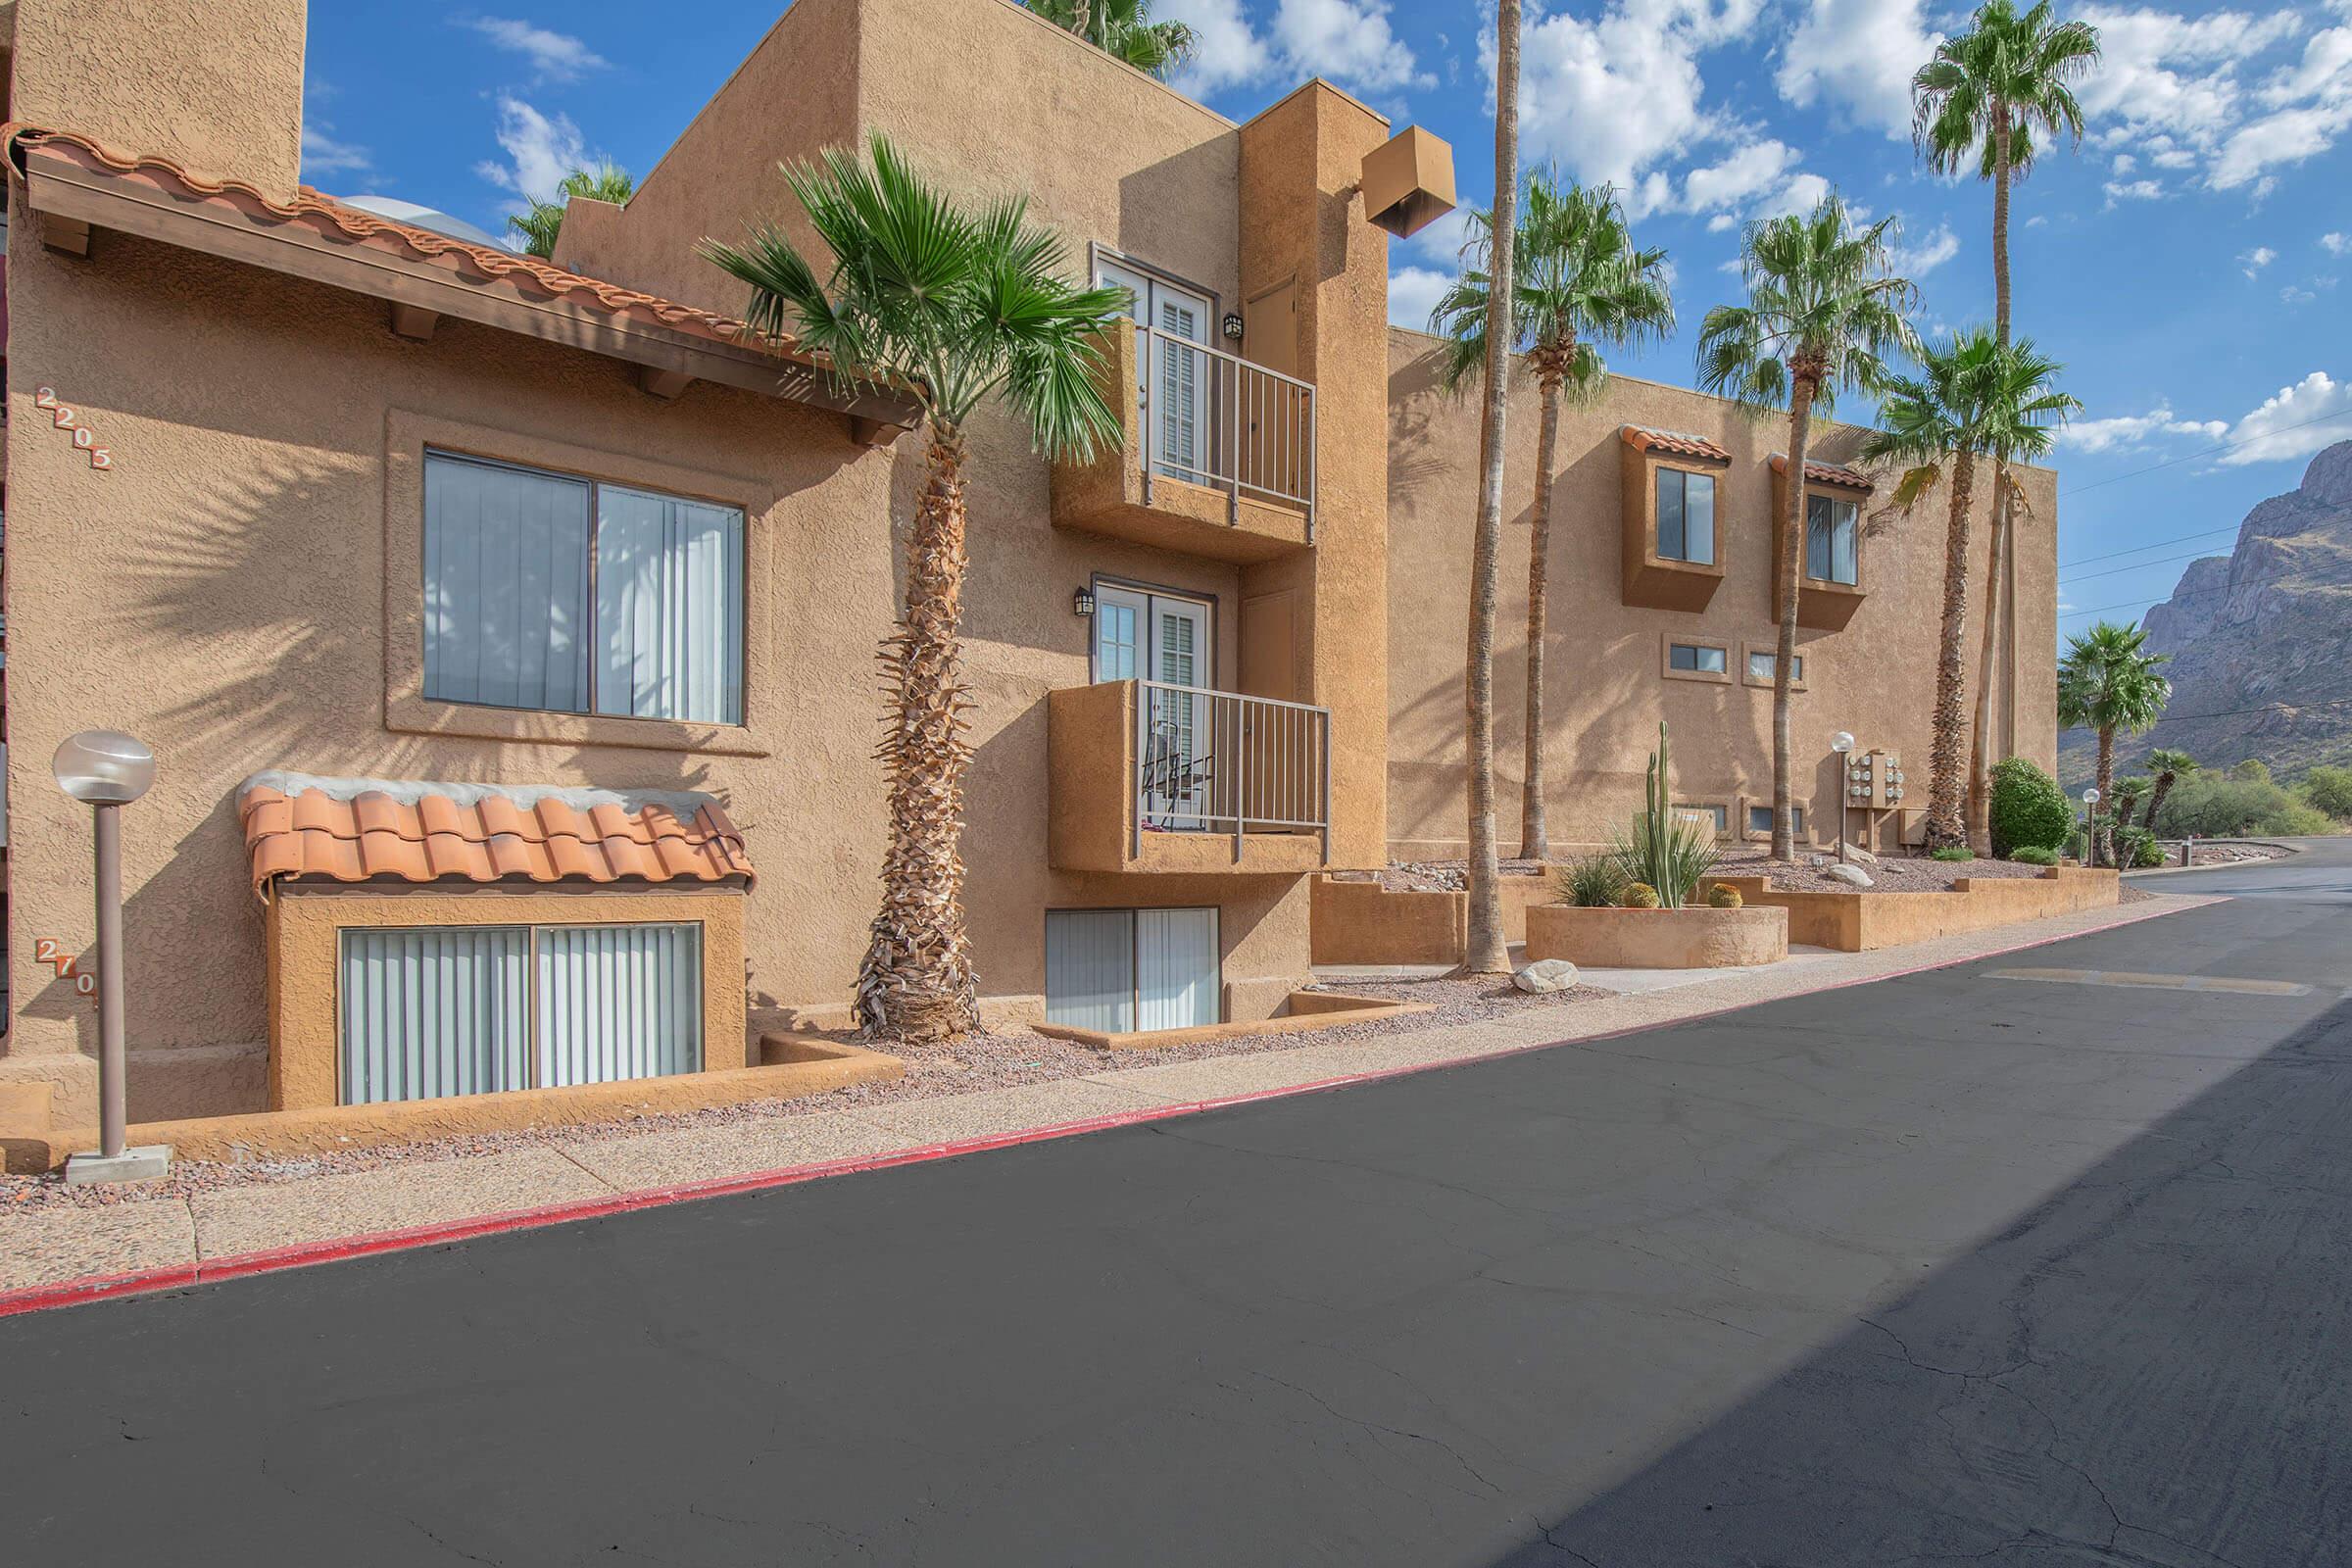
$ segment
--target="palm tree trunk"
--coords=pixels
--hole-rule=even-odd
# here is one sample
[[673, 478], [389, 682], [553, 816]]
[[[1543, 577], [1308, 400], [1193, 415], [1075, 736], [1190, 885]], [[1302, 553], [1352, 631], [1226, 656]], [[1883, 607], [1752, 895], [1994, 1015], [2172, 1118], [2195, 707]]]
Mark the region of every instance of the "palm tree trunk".
[[1967, 825], [1971, 844], [1984, 838], [1983, 848], [1989, 850], [1989, 807], [1988, 757], [1994, 688], [2002, 627], [2008, 607], [2003, 588], [2010, 524], [2009, 488], [2005, 464], [1996, 462], [1993, 467], [1994, 502], [1990, 537], [1986, 594], [1984, 603], [1979, 689], [1971, 733], [1967, 800]]
[[1520, 31], [1520, 0], [1499, 0], [1497, 22], [1495, 197], [1489, 285], [1480, 496], [1475, 527], [1465, 691], [1468, 786], [1467, 929], [1462, 973], [1471, 974], [1507, 972], [1510, 961], [1501, 920], [1494, 769], [1493, 658], [1500, 543], [1505, 416], [1512, 333], [1513, 265], [1517, 189], [1517, 101]]
[[[2112, 821], [2112, 808], [2109, 805], [2112, 793], [2114, 725], [2099, 729], [2095, 783], [2099, 795], [2098, 808], [2108, 808], [2107, 814]], [[2091, 832], [2090, 861], [2093, 866], [2114, 863], [2111, 831], [2101, 828]], [[2094, 824], [2102, 813], [2095, 808], [2090, 811]]]
[[2143, 827], [2152, 834], [2155, 829], [2159, 809], [2175, 781], [2175, 774], [2168, 771], [2158, 773], [2142, 821]]
[[1816, 386], [1810, 374], [1800, 373], [1793, 380], [1790, 403], [1790, 432], [1787, 513], [1783, 522], [1783, 541], [1778, 587], [1778, 633], [1773, 705], [1773, 823], [1770, 858], [1785, 862], [1794, 860], [1791, 777], [1792, 674], [1805, 531], [1806, 496], [1805, 467], [1809, 451], [1809, 420]]
[[1973, 488], [1975, 456], [1964, 449], [1954, 457], [1947, 533], [1941, 622], [1932, 721], [1930, 803], [1924, 840], [1929, 850], [1966, 844], [1964, 817], [1966, 783], [1964, 742], [1965, 731], [1964, 650], [1970, 522], [1968, 514]]
[[1525, 752], [1520, 858], [1540, 861], [1549, 857], [1545, 813], [1545, 641], [1548, 540], [1561, 386], [1558, 376], [1546, 373], [1542, 383], [1542, 411], [1531, 532], [1526, 641], [1527, 670]]
[[1074, 34], [1083, 39], [1090, 39], [1090, 27], [1092, 19], [1090, 0], [1075, 0], [1071, 29]]
[[892, 729], [876, 751], [890, 776], [890, 840], [882, 871], [883, 899], [860, 969], [854, 1007], [859, 1024], [869, 1036], [918, 1042], [956, 1037], [978, 1027], [976, 986], [961, 897], [964, 870], [959, 852], [964, 781], [971, 751], [963, 736], [967, 700], [960, 674], [960, 605], [965, 569], [964, 437], [956, 426], [934, 422], [927, 454], [927, 475], [907, 548], [906, 612], [900, 629], [880, 647]]
[[2010, 188], [2012, 176], [2011, 146], [2013, 132], [2007, 101], [1995, 98], [1990, 132], [1994, 164], [1993, 254], [1997, 341], [2005, 348], [2009, 343], [2011, 328], [2011, 285], [2008, 242], [2009, 236]]

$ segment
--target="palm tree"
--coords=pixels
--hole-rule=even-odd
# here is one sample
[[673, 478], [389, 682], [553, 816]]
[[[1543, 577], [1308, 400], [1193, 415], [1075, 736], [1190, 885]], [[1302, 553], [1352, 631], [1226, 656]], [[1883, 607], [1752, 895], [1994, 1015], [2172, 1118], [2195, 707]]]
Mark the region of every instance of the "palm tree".
[[[2009, 219], [2012, 183], [2031, 172], [2040, 139], [2053, 141], [2063, 134], [2080, 144], [2084, 122], [2071, 84], [2094, 68], [2100, 57], [2099, 31], [2085, 22], [2058, 22], [2047, 0], [2020, 15], [2010, 0], [1985, 0], [1971, 20], [1970, 30], [1944, 40], [1913, 78], [1914, 143], [1937, 173], [1960, 174], [1973, 165], [1993, 186], [1992, 247], [1996, 330], [2003, 345], [2012, 335]], [[2014, 487], [2003, 464], [1996, 464], [1979, 695], [1971, 750], [1969, 809], [1971, 828], [1984, 828], [1989, 804], [1987, 776], [1992, 685], [2005, 604], [2004, 567], [2015, 537]]]
[[2114, 796], [2112, 804], [2117, 828], [2128, 828], [2132, 826], [2133, 813], [2143, 799], [2149, 795], [2153, 784], [2153, 778], [2142, 773], [2118, 778], [2114, 784]]
[[2181, 750], [2155, 747], [2143, 760], [2143, 764], [2153, 771], [2155, 782], [2142, 822], [2150, 832], [2154, 832], [2162, 805], [2179, 777], [2198, 770], [2199, 764], [2193, 755]]
[[1872, 431], [1860, 448], [1863, 461], [1894, 461], [1908, 466], [1891, 498], [1895, 510], [1909, 512], [1939, 484], [1948, 491], [1947, 535], [1932, 734], [1930, 793], [1925, 838], [1930, 851], [1967, 843], [1963, 646], [1968, 598], [1967, 564], [1975, 465], [1980, 454], [2001, 465], [2048, 453], [2054, 427], [2080, 409], [2079, 402], [2050, 385], [2060, 367], [2035, 351], [2031, 339], [2005, 345], [1987, 328], [1956, 334], [1948, 348], [1924, 353], [1922, 376], [1896, 380], [1881, 406], [1882, 429]]
[[1496, 199], [1485, 249], [1489, 277], [1481, 435], [1480, 490], [1475, 520], [1465, 678], [1466, 748], [1468, 770], [1465, 975], [1506, 972], [1510, 962], [1501, 917], [1494, 777], [1493, 665], [1500, 543], [1507, 382], [1515, 298], [1518, 172], [1518, 91], [1521, 0], [1498, 0], [1495, 141]]
[[960, 829], [969, 748], [964, 739], [959, 627], [966, 542], [967, 419], [988, 397], [1001, 394], [1046, 454], [1082, 461], [1120, 442], [1120, 420], [1105, 392], [1101, 339], [1123, 316], [1124, 291], [1068, 283], [1064, 246], [1054, 233], [1029, 224], [1017, 198], [967, 212], [922, 178], [885, 136], [875, 134], [868, 165], [844, 148], [783, 170], [832, 262], [825, 278], [775, 223], [757, 223], [742, 246], [705, 239], [701, 253], [752, 287], [746, 318], [755, 331], [826, 357], [844, 379], [888, 381], [919, 404], [925, 421], [927, 472], [907, 545], [904, 620], [882, 647], [889, 730], [876, 752], [890, 774], [889, 846], [882, 870], [883, 896], [858, 980], [855, 1012], [868, 1034], [913, 1041], [949, 1038], [977, 1027], [976, 986], [961, 900]]
[[633, 178], [624, 169], [608, 162], [595, 169], [574, 168], [559, 183], [557, 201], [530, 200], [528, 212], [509, 217], [509, 227], [523, 237], [525, 254], [544, 259], [552, 257], [569, 197], [581, 197], [616, 204], [626, 203], [633, 191]]
[[1152, 18], [1149, 0], [1029, 0], [1029, 9], [1050, 22], [1093, 43], [1110, 55], [1156, 77], [1163, 77], [1192, 60], [1198, 52], [1200, 37], [1195, 28], [1179, 21], [1155, 22]]
[[[1587, 188], [1544, 169], [1527, 177], [1514, 248], [1516, 278], [1512, 346], [1523, 353], [1539, 386], [1542, 408], [1531, 529], [1528, 600], [1526, 753], [1520, 857], [1540, 860], [1548, 856], [1544, 796], [1544, 664], [1548, 540], [1559, 417], [1563, 397], [1586, 402], [1607, 379], [1599, 345], [1624, 346], [1670, 334], [1675, 321], [1663, 249], [1637, 250], [1612, 187]], [[1457, 394], [1486, 369], [1489, 285], [1483, 265], [1469, 265], [1432, 312], [1431, 328], [1450, 341], [1443, 375]], [[1491, 215], [1473, 212], [1471, 256], [1482, 263], [1492, 235]]]
[[1710, 392], [1729, 394], [1753, 413], [1788, 409], [1790, 429], [1786, 511], [1775, 603], [1780, 623], [1774, 696], [1773, 858], [1793, 858], [1790, 777], [1791, 678], [1806, 509], [1805, 469], [1812, 414], [1830, 412], [1839, 391], [1875, 394], [1891, 380], [1885, 360], [1889, 351], [1912, 352], [1918, 342], [1906, 317], [1917, 296], [1912, 283], [1890, 273], [1890, 247], [1898, 231], [1892, 216], [1856, 230], [1841, 198], [1833, 191], [1810, 212], [1750, 222], [1741, 238], [1741, 268], [1748, 303], [1715, 308], [1704, 318], [1696, 353], [1702, 385]]
[[[2094, 728], [2098, 743], [2095, 782], [2103, 807], [2112, 793], [2114, 741], [2119, 730], [2127, 735], [2142, 733], [2157, 721], [2170, 695], [2170, 684], [2156, 669], [2169, 656], [2146, 653], [2144, 629], [2102, 621], [2072, 639], [2058, 671], [2058, 718], [2063, 725]], [[2111, 816], [2099, 811], [2093, 815], [2092, 863], [2112, 863]]]

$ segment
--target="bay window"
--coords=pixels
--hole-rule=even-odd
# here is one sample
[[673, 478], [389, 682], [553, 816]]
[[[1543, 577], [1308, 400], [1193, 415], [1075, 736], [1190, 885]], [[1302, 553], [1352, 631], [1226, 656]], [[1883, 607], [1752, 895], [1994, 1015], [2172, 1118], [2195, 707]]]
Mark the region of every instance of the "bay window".
[[1808, 494], [1805, 571], [1808, 578], [1850, 586], [1857, 584], [1857, 557], [1858, 504], [1820, 494]]
[[1655, 471], [1657, 530], [1657, 554], [1661, 559], [1711, 565], [1715, 558], [1715, 483], [1713, 475], [1661, 467]]

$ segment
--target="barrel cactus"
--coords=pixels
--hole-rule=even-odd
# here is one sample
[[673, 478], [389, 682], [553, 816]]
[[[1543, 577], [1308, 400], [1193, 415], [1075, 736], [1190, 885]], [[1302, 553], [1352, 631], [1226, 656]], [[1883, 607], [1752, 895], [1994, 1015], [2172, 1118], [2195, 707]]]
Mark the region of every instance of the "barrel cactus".
[[1634, 882], [1626, 885], [1619, 895], [1620, 906], [1629, 908], [1655, 909], [1661, 906], [1658, 891], [1647, 883]]
[[1706, 897], [1710, 907], [1725, 909], [1737, 909], [1742, 907], [1743, 900], [1739, 890], [1724, 883], [1709, 884]]

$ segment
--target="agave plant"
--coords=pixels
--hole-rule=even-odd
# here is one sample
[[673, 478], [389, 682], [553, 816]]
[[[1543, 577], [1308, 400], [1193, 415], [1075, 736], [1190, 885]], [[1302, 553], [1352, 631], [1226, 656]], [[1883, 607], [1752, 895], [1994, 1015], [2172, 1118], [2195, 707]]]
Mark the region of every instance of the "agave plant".
[[1611, 855], [1627, 884], [1643, 884], [1656, 891], [1659, 907], [1680, 908], [1692, 894], [1699, 880], [1715, 866], [1719, 853], [1711, 832], [1695, 818], [1674, 810], [1671, 805], [1670, 758], [1668, 726], [1659, 723], [1660, 748], [1649, 755], [1645, 784], [1645, 807], [1634, 816], [1631, 830], [1619, 829]]

